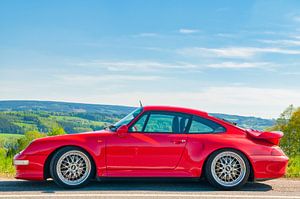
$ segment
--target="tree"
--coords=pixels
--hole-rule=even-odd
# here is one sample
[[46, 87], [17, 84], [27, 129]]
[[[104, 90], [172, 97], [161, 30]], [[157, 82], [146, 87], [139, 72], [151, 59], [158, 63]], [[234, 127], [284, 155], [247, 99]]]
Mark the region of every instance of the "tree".
[[294, 111], [288, 123], [285, 127], [283, 131], [284, 131], [285, 135], [282, 140], [282, 145], [283, 149], [287, 152], [288, 155], [293, 156], [300, 154], [300, 108], [299, 108], [295, 111]]
[[277, 119], [276, 123], [277, 121], [277, 125], [281, 126], [282, 124], [283, 126], [287, 125], [292, 116], [295, 111], [295, 109], [293, 105], [289, 105], [280, 115], [281, 116]]
[[47, 135], [50, 136], [61, 135], [66, 134], [66, 131], [65, 133], [64, 128], [60, 127], [56, 127], [52, 128], [52, 130], [50, 132], [49, 131]]
[[270, 129], [273, 130], [278, 130], [284, 132], [284, 136], [281, 140], [280, 145], [285, 152], [288, 156], [295, 156], [300, 154], [300, 108], [297, 109], [292, 106], [294, 105], [290, 105], [287, 109], [283, 111], [283, 112], [277, 120], [275, 126]]

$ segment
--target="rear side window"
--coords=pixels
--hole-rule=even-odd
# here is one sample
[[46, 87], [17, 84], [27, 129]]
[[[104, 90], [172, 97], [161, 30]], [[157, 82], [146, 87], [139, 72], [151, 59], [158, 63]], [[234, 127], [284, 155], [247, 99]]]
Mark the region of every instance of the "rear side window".
[[225, 132], [226, 130], [224, 127], [217, 123], [208, 119], [202, 118], [197, 116], [193, 116], [193, 117], [189, 131], [189, 133], [198, 134], [212, 133], [216, 133]]

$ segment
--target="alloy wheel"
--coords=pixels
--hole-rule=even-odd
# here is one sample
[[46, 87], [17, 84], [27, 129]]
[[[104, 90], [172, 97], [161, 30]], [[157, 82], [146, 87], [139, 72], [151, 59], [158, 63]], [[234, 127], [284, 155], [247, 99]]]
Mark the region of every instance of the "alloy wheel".
[[89, 176], [91, 171], [91, 163], [87, 155], [80, 151], [74, 150], [65, 153], [60, 157], [57, 163], [56, 167], [56, 171], [59, 178], [62, 182], [68, 185], [72, 185], [75, 186], [80, 184], [86, 180]]
[[227, 151], [219, 153], [214, 159], [213, 159], [211, 167], [211, 172], [214, 179], [217, 183], [225, 187], [233, 187], [239, 184], [244, 179], [246, 172], [246, 165], [242, 157], [240, 156], [236, 153], [231, 151]]

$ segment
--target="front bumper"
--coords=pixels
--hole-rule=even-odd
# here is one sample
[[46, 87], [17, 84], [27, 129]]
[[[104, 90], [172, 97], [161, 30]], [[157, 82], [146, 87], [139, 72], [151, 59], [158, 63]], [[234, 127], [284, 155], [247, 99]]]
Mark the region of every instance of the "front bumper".
[[288, 157], [284, 155], [280, 156], [266, 156], [259, 155], [255, 156], [251, 156], [252, 163], [254, 172], [254, 176], [256, 180], [269, 179], [278, 178], [283, 176], [286, 174], [286, 170], [288, 163]]
[[16, 169], [16, 174], [15, 178], [19, 179], [34, 180], [43, 180], [44, 178], [44, 164], [46, 160], [47, 156], [43, 155], [25, 155], [21, 153], [18, 153], [14, 158], [13, 163]]

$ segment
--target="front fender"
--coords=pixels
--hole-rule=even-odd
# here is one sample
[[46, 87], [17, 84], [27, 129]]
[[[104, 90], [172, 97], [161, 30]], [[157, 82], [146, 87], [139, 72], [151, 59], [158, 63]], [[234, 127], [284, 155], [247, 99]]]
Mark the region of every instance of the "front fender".
[[97, 172], [97, 175], [102, 175], [102, 174], [106, 168], [105, 161], [106, 163], [105, 156], [105, 139], [108, 134], [102, 133], [88, 133], [84, 134], [79, 134], [67, 135], [48, 137], [37, 139], [32, 142], [22, 153], [18, 155], [18, 159], [22, 159], [35, 156], [38, 157], [44, 157], [43, 159], [37, 160], [44, 171], [45, 164], [50, 162], [49, 160], [55, 152], [61, 148], [68, 146], [74, 146], [79, 147], [89, 153], [93, 160], [95, 164]]

